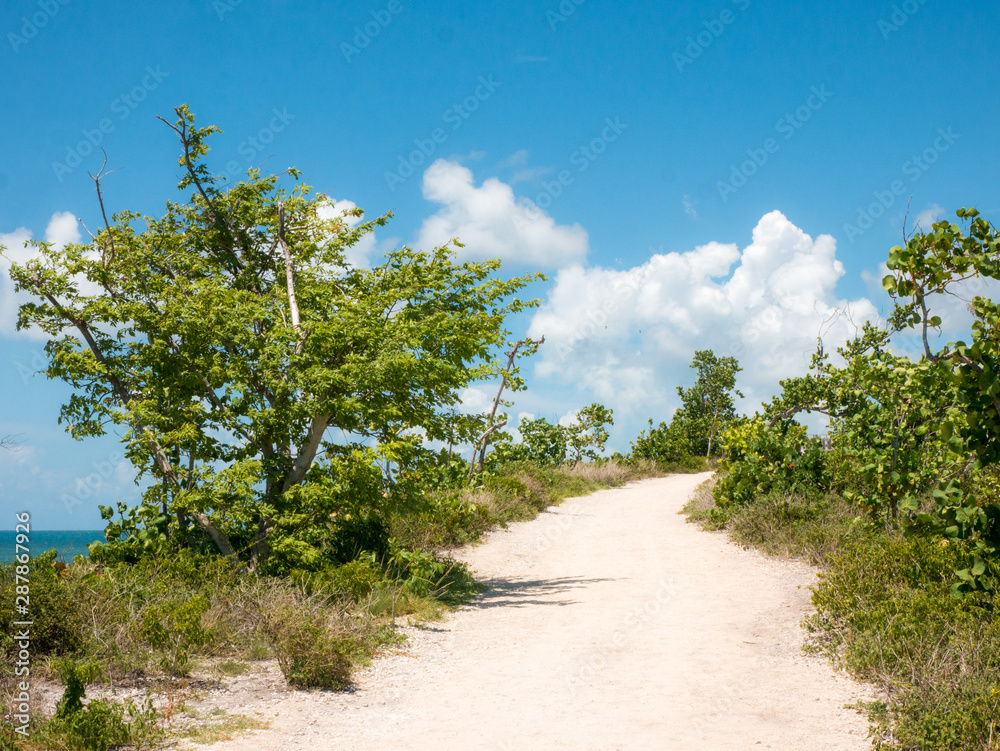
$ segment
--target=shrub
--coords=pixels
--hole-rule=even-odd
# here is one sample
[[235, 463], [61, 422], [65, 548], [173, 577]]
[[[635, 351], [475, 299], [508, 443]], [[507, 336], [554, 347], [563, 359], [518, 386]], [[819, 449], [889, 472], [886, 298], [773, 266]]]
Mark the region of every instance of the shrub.
[[31, 633], [33, 653], [37, 655], [58, 655], [75, 653], [83, 647], [87, 639], [86, 621], [80, 599], [73, 595], [73, 583], [69, 581], [65, 566], [55, 564], [56, 551], [52, 550], [31, 558], [29, 564], [12, 563], [0, 565], [0, 632], [5, 646], [9, 649], [13, 645], [9, 635], [14, 633], [13, 621], [24, 620], [15, 611], [18, 582], [17, 576], [27, 577], [30, 583], [30, 612], [33, 623]]
[[677, 460], [659, 463], [657, 466], [661, 472], [674, 473], [695, 473], [709, 471], [715, 468], [717, 461], [716, 459], [709, 459], [701, 456], [687, 455]]
[[515, 477], [507, 475], [488, 475], [482, 478], [480, 485], [489, 490], [506, 495], [512, 498], [527, 497], [527, 488], [525, 483]]
[[650, 430], [641, 432], [632, 443], [630, 455], [632, 459], [648, 459], [661, 463], [671, 463], [681, 461], [688, 457], [690, 453], [690, 444], [687, 436], [682, 430], [675, 426], [668, 426], [665, 422], [661, 422], [658, 427], [654, 428], [652, 419], [648, 420]]
[[330, 574], [335, 586], [340, 590], [350, 595], [356, 601], [360, 601], [385, 581], [384, 572], [369, 558], [362, 557], [354, 561], [331, 569]]
[[969, 555], [957, 544], [939, 538], [888, 536], [862, 531], [845, 541], [843, 551], [833, 557], [830, 570], [823, 574], [813, 597], [818, 612], [808, 623], [818, 642], [855, 674], [881, 684], [890, 699], [872, 718], [881, 722], [883, 748], [952, 751], [995, 748], [997, 719], [1000, 715], [1000, 622], [996, 617], [994, 596], [981, 591], [955, 595], [954, 572]]
[[352, 659], [360, 654], [360, 639], [347, 626], [342, 615], [326, 603], [309, 600], [299, 603], [289, 597], [270, 606], [263, 612], [262, 626], [271, 643], [280, 668], [289, 686], [342, 689], [350, 684]]
[[149, 699], [139, 706], [133, 702], [118, 703], [103, 699], [95, 699], [83, 704], [86, 685], [101, 678], [101, 668], [94, 662], [78, 663], [70, 658], [53, 662], [65, 686], [64, 693], [51, 720], [34, 729], [35, 740], [47, 748], [64, 748], [70, 751], [105, 751], [110, 748], [128, 747], [137, 749], [150, 748], [162, 732], [156, 727], [156, 711]]
[[[727, 509], [726, 525], [734, 541], [743, 545], [756, 547], [770, 554], [803, 558], [815, 565], [827, 567], [829, 555], [839, 551], [857, 516], [857, 511], [835, 494], [805, 496], [780, 492], [773, 492], [756, 500], [752, 505]], [[718, 513], [712, 514], [711, 508], [706, 515], [714, 520], [712, 526], [717, 526]]]
[[714, 497], [724, 516], [726, 506], [746, 504], [773, 491], [789, 493], [812, 493], [824, 491], [830, 486], [820, 441], [816, 438], [807, 438], [805, 427], [793, 424], [770, 426], [760, 417], [732, 424], [724, 431], [722, 439], [727, 458], [722, 463], [724, 475], [714, 490]]
[[202, 617], [209, 608], [209, 601], [204, 595], [198, 594], [191, 596], [181, 596], [162, 601], [144, 608], [141, 615], [141, 635], [151, 647], [164, 653], [160, 666], [172, 676], [186, 673], [190, 651], [194, 647], [205, 645], [212, 639], [211, 631], [203, 626]]

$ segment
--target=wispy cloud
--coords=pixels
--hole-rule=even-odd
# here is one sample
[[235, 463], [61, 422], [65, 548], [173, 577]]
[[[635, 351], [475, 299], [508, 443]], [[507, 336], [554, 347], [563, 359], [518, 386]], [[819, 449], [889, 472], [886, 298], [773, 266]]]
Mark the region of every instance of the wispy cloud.
[[524, 167], [527, 163], [529, 153], [527, 149], [520, 149], [509, 156], [498, 164], [499, 167]]
[[523, 182], [532, 182], [552, 172], [552, 167], [534, 167], [516, 171], [511, 180], [512, 183]]

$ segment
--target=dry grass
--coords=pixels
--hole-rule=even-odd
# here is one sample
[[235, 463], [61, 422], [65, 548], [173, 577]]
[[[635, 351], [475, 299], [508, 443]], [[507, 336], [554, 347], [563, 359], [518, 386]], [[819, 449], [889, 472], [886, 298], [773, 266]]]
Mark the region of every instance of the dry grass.
[[[537, 493], [532, 493], [529, 489], [524, 495], [507, 492], [491, 488], [482, 487], [469, 490], [464, 496], [463, 501], [474, 505], [485, 513], [486, 518], [493, 522], [492, 526], [498, 522], [528, 519], [533, 517], [537, 511], [526, 502], [533, 497], [537, 497]], [[487, 527], [480, 532], [489, 531]]]
[[803, 559], [816, 566], [824, 568], [829, 566], [830, 558], [840, 550], [858, 512], [837, 495], [829, 495], [819, 498], [809, 498], [788, 494], [774, 494], [765, 497], [732, 515], [727, 527], [734, 541], [746, 547], [754, 547], [774, 556]]
[[746, 506], [728, 510], [724, 523], [711, 513], [716, 508], [712, 492], [718, 479], [715, 475], [697, 488], [694, 495], [681, 511], [688, 516], [688, 521], [699, 524], [707, 530], [726, 529], [733, 541], [743, 546], [757, 548], [773, 556], [801, 559], [821, 568], [827, 568], [831, 556], [841, 549], [844, 537], [859, 513], [839, 496], [832, 494], [817, 498], [777, 492], [761, 498]]
[[568, 469], [564, 470], [568, 476], [581, 479], [588, 483], [607, 486], [617, 486], [623, 484], [639, 473], [631, 467], [615, 462], [605, 462], [603, 463], [581, 463]]
[[186, 730], [184, 735], [193, 742], [198, 744], [209, 745], [234, 739], [237, 735], [251, 731], [269, 727], [270, 723], [250, 716], [239, 714], [219, 714], [221, 710], [213, 713], [211, 720], [194, 726]]
[[714, 475], [697, 487], [688, 503], [678, 512], [688, 516], [687, 522], [705, 524], [709, 518], [709, 511], [715, 507], [715, 502], [713, 496], [713, 490], [718, 481], [718, 476]]

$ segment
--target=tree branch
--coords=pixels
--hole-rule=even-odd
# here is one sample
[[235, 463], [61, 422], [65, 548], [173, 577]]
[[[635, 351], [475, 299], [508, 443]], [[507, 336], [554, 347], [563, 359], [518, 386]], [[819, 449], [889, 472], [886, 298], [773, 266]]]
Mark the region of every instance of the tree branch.
[[299, 340], [296, 346], [295, 354], [300, 355], [304, 347], [306, 335], [302, 331], [294, 281], [294, 267], [290, 249], [285, 236], [285, 214], [284, 203], [278, 203], [279, 217], [278, 239], [283, 249], [285, 261], [286, 280], [288, 293], [292, 326], [299, 336]]
[[102, 251], [102, 264], [105, 269], [113, 261], [115, 254], [114, 238], [107, 215], [100, 186], [100, 179], [105, 175], [105, 171], [108, 159], [106, 151], [102, 148], [102, 152], [104, 155], [104, 161], [100, 170], [97, 176], [92, 175], [88, 171], [88, 175], [94, 180], [99, 204], [104, 222], [110, 248], [110, 256], [105, 256]]
[[[471, 482], [472, 473], [475, 465], [476, 455], [479, 450], [479, 446], [484, 443], [493, 432], [502, 428], [507, 424], [507, 420], [504, 420], [488, 428], [476, 442], [472, 458], [470, 462], [470, 467], [467, 479], [467, 484]], [[483, 454], [485, 454], [485, 445], [483, 445]]]
[[299, 449], [298, 454], [291, 471], [282, 485], [282, 494], [303, 480], [317, 453], [325, 431], [330, 421], [330, 416], [314, 416], [312, 420], [304, 443]]
[[799, 404], [775, 414], [768, 423], [768, 427], [773, 427], [778, 421], [788, 419], [802, 411], [816, 412], [822, 414], [830, 415], [829, 405], [815, 405]]
[[227, 535], [220, 530], [214, 525], [206, 514], [202, 512], [192, 512], [191, 517], [210, 535], [222, 554], [235, 560], [240, 560]]

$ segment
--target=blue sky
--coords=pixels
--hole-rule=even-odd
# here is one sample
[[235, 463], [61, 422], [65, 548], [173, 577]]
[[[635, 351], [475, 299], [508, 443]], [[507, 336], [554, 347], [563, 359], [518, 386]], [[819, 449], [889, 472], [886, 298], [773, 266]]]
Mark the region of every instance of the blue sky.
[[[297, 166], [315, 188], [376, 215], [392, 210], [396, 217], [357, 257], [370, 264], [389, 246], [428, 247], [458, 234], [471, 257], [501, 256], [509, 273], [544, 270], [551, 280], [532, 289], [547, 301], [540, 310], [511, 322], [515, 335], [546, 335], [547, 344], [526, 368], [529, 386], [512, 411], [556, 420], [597, 399], [615, 408], [614, 447], [624, 450], [649, 417], [669, 420], [695, 348], [739, 356], [747, 410], [772, 394], [778, 378], [801, 373], [818, 332], [832, 345], [887, 307], [876, 280], [889, 247], [899, 243], [908, 202], [910, 226], [969, 204], [998, 219], [998, 19], [995, 3], [894, 2], [764, 3], [757, 0], [718, 0], [690, 3], [567, 1], [492, 4], [440, 2], [430, 8], [407, 2], [203, 2], [94, 4], [81, 0], [10, 0], [0, 13], [0, 42], [7, 106], [0, 163], [0, 241], [13, 257], [27, 236], [72, 242], [79, 218], [93, 228], [99, 216], [88, 172], [100, 169], [100, 142], [116, 171], [104, 184], [109, 207], [157, 214], [177, 195], [176, 141], [157, 117], [187, 102], [202, 124], [218, 124], [210, 162], [219, 173]], [[95, 504], [139, 495], [115, 438], [74, 443], [55, 422], [67, 388], [37, 376], [42, 340], [11, 329], [16, 300], [0, 265], [0, 385], [5, 395], [0, 432], [21, 434], [21, 451], [0, 454], [0, 527], [11, 527], [14, 510], [30, 509], [41, 528], [101, 527]], [[466, 393], [468, 409], [483, 406], [491, 387]], [[961, 331], [961, 308], [956, 306], [953, 329]]]

